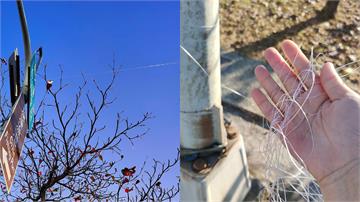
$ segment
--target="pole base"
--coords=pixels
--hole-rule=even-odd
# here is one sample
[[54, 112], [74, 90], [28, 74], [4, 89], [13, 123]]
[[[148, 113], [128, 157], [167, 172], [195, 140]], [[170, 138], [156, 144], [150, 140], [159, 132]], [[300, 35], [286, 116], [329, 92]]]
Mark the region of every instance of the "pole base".
[[[199, 159], [192, 161], [181, 161], [181, 179], [180, 183], [181, 195], [181, 201], [191, 202], [200, 201], [218, 202], [227, 201], [243, 201], [251, 186], [251, 183], [249, 175], [244, 144], [241, 135], [239, 135], [235, 138], [229, 140], [227, 149], [225, 153], [219, 154], [207, 157], [200, 160]], [[193, 169], [196, 168], [200, 168], [200, 170]]]

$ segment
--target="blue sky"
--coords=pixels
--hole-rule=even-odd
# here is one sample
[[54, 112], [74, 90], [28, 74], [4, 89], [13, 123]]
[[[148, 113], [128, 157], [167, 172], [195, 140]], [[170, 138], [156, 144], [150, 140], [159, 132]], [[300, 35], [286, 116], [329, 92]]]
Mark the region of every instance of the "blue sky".
[[[48, 64], [49, 76], [56, 86], [60, 63], [63, 67], [65, 81], [74, 87], [81, 78], [81, 71], [90, 79], [95, 79], [101, 84], [109, 80], [111, 74], [108, 65], [112, 63], [113, 55], [119, 65], [127, 70], [121, 72], [115, 84], [113, 95], [117, 97], [117, 101], [105, 114], [105, 122], [112, 122], [116, 111], [124, 111], [124, 115], [128, 116], [130, 120], [137, 120], [145, 112], [151, 112], [156, 117], [149, 121], [147, 125], [150, 129], [149, 133], [133, 147], [128, 144], [124, 144], [124, 151], [127, 155], [127, 161], [139, 164], [145, 160], [155, 158], [162, 160], [175, 158], [179, 144], [179, 23], [179, 2], [24, 2], [26, 12], [33, 51], [41, 45], [44, 50], [43, 64]], [[1, 44], [0, 57], [8, 58], [15, 47], [19, 48], [21, 57], [24, 58], [22, 36], [15, 1], [1, 2]], [[155, 64], [169, 63], [161, 67], [147, 68], [136, 68]], [[43, 86], [37, 86], [37, 92], [42, 91]], [[70, 89], [69, 94], [65, 94], [64, 99], [72, 95]], [[178, 167], [173, 175], [179, 175]], [[170, 178], [169, 183], [177, 180]]]

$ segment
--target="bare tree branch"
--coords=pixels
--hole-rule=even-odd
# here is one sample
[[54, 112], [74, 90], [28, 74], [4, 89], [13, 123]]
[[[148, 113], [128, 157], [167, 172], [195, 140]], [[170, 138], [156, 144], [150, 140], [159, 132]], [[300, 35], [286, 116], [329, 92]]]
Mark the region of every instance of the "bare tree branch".
[[[104, 111], [114, 103], [115, 99], [111, 97], [111, 92], [118, 74], [116, 70], [116, 63], [112, 62], [113, 73], [107, 85], [101, 85], [95, 81], [90, 82], [84, 77], [73, 97], [64, 99], [64, 95], [71, 86], [63, 81], [63, 70], [60, 68], [60, 77], [57, 82], [50, 81], [47, 75], [45, 65], [43, 79], [46, 91], [40, 101], [34, 118], [35, 122], [27, 138], [11, 194], [6, 193], [4, 181], [0, 180], [0, 186], [5, 199], [12, 201], [22, 201], [26, 200], [41, 201], [83, 200], [96, 201], [100, 200], [156, 201], [171, 200], [179, 193], [179, 185], [168, 188], [162, 186], [161, 181], [166, 174], [178, 164], [179, 157], [166, 163], [154, 160], [150, 171], [146, 170], [145, 162], [137, 172], [136, 166], [129, 168], [119, 166], [125, 155], [121, 152], [122, 142], [124, 138], [134, 145], [135, 141], [147, 133], [146, 122], [153, 117], [150, 113], [145, 113], [136, 121], [131, 121], [117, 113], [113, 123], [104, 122]], [[5, 81], [4, 71], [1, 65], [0, 98], [0, 124], [6, 121], [11, 108], [3, 90]], [[70, 99], [73, 103], [67, 103]]]

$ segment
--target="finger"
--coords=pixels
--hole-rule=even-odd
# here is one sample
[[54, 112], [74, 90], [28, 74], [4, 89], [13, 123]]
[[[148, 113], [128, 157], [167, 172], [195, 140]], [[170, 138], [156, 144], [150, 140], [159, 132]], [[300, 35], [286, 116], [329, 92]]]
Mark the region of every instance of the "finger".
[[283, 91], [273, 79], [268, 71], [263, 65], [260, 65], [255, 68], [255, 73], [256, 77], [260, 84], [262, 88], [264, 88], [267, 94], [275, 105], [282, 111], [284, 110], [284, 108], [282, 104], [280, 103], [284, 97], [282, 97], [286, 95], [285, 94]]
[[262, 93], [260, 89], [256, 88], [251, 91], [251, 95], [253, 99], [264, 115], [266, 119], [270, 122], [272, 122], [275, 117], [276, 114], [280, 114], [280, 113], [276, 107], [275, 108], [263, 93]]
[[283, 51], [286, 57], [295, 68], [298, 73], [298, 75], [303, 83], [304, 83], [306, 87], [310, 87], [311, 86], [314, 79], [313, 74], [314, 76], [314, 74], [311, 68], [310, 62], [301, 50], [293, 41], [289, 40], [285, 40], [281, 45]]
[[297, 89], [300, 83], [293, 71], [280, 54], [275, 48], [269, 48], [265, 50], [264, 55], [265, 58], [268, 62], [274, 71], [280, 79], [288, 93], [292, 96]]
[[337, 73], [332, 63], [326, 62], [321, 70], [320, 77], [321, 84], [329, 97], [331, 101], [342, 98], [347, 94], [345, 93], [351, 92], [351, 91], [344, 83]]

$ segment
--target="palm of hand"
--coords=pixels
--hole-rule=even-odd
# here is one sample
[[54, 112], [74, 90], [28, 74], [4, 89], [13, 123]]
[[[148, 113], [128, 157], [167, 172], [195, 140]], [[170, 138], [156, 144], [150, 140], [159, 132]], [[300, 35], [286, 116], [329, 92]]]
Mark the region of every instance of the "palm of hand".
[[[290, 67], [275, 49], [271, 48], [265, 51], [265, 57], [276, 73], [282, 82], [289, 95], [295, 98], [296, 102], [285, 100], [284, 102], [285, 93], [276, 83], [264, 67], [257, 67], [255, 71], [258, 80], [270, 98], [277, 108], [273, 106], [259, 89], [254, 89], [252, 95], [255, 101], [269, 121], [274, 121], [275, 116], [274, 112], [281, 111], [278, 113], [282, 115], [280, 119], [276, 118], [277, 125], [286, 137], [286, 141], [293, 156], [298, 159], [301, 158], [315, 178], [320, 180], [358, 157], [359, 151], [359, 144], [354, 144], [359, 138], [360, 131], [359, 126], [360, 100], [359, 96], [349, 90], [344, 84], [339, 86], [340, 78], [334, 74], [334, 70], [329, 63], [325, 64], [320, 75], [310, 74], [305, 74], [295, 75]], [[284, 53], [298, 72], [308, 72], [309, 62], [298, 47], [292, 41], [285, 41], [283, 44]], [[301, 86], [307, 86], [302, 89]], [[304, 90], [311, 88], [311, 90]], [[301, 83], [298, 78], [303, 82]]]
[[[303, 109], [307, 115], [308, 123], [305, 119], [303, 114], [299, 113], [292, 123], [288, 124], [289, 128], [293, 128], [297, 126], [293, 133], [285, 134], [288, 138], [289, 143], [291, 144], [294, 150], [302, 159], [310, 171], [316, 178], [320, 180], [353, 160], [356, 159], [359, 153], [358, 145], [354, 145], [354, 141], [359, 141], [359, 135], [360, 133], [358, 123], [360, 122], [359, 118], [359, 111], [353, 110], [359, 108], [358, 103], [355, 96], [351, 95], [346, 95], [345, 97], [332, 101], [326, 96], [324, 90], [319, 88], [319, 90], [315, 90], [310, 93], [316, 95], [323, 94], [318, 99], [305, 102]], [[295, 120], [300, 120], [298, 124]]]

